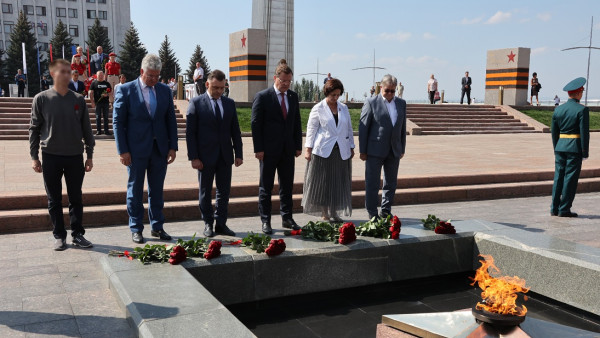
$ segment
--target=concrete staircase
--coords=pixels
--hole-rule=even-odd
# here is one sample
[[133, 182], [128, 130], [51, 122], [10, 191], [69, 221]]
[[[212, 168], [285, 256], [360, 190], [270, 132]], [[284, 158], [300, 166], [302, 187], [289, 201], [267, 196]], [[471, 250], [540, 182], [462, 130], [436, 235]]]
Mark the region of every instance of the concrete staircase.
[[[424, 204], [537, 196], [550, 196], [552, 187], [553, 171], [497, 174], [499, 173], [462, 176], [412, 177], [398, 179], [398, 188], [394, 205]], [[47, 230], [52, 229], [47, 210], [47, 199], [44, 194], [20, 192], [0, 195], [0, 233], [8, 233]], [[125, 202], [126, 194], [124, 190], [114, 190], [99, 189], [84, 191], [84, 225], [89, 226], [127, 225], [128, 219]], [[198, 205], [198, 186], [188, 185], [166, 187], [164, 192], [165, 204], [164, 210], [167, 221], [197, 220], [200, 225], [201, 217]], [[258, 216], [257, 196], [258, 188], [256, 184], [239, 185], [232, 186], [229, 210], [229, 217], [256, 215], [257, 230], [260, 223]], [[593, 192], [600, 191], [600, 169], [584, 169], [581, 174], [577, 192]], [[355, 208], [364, 208], [364, 181], [353, 181], [352, 203]], [[302, 183], [295, 183], [293, 199], [296, 212], [301, 212]], [[274, 187], [273, 210], [277, 212], [279, 205], [277, 194], [278, 187]], [[63, 195], [63, 205], [67, 207], [67, 195]], [[65, 224], [68, 224], [68, 210], [65, 209]], [[274, 225], [278, 226], [279, 218], [274, 216]]]
[[445, 135], [478, 134], [521, 133], [535, 133], [542, 132], [509, 114], [498, 107], [491, 105], [467, 105], [437, 104], [433, 105], [421, 104], [409, 104], [407, 107], [407, 118], [418, 127], [412, 129], [412, 135]]
[[[28, 140], [28, 130], [30, 121], [31, 113], [32, 98], [0, 98], [0, 140]], [[179, 138], [185, 137], [185, 133], [186, 123], [185, 118], [177, 108], [175, 110], [177, 121]], [[96, 129], [96, 122], [95, 109], [91, 107], [89, 99], [86, 99], [92, 127], [94, 133]], [[112, 133], [112, 110], [109, 114], [109, 129]], [[108, 139], [113, 138], [112, 136], [100, 135], [95, 139]]]

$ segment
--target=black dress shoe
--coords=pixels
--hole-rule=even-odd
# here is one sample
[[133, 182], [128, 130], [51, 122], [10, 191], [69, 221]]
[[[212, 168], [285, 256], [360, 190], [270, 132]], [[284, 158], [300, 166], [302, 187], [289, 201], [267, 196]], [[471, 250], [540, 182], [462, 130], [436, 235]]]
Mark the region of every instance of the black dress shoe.
[[283, 220], [282, 225], [285, 229], [286, 228], [294, 230], [300, 230], [301, 228], [294, 220], [290, 218], [291, 219]]
[[262, 227], [262, 232], [269, 235], [273, 233], [272, 228], [270, 222], [263, 222]]
[[558, 216], [558, 212], [551, 212], [550, 215], [553, 216]]
[[160, 230], [156, 231], [152, 230], [151, 232], [151, 236], [156, 237], [157, 237], [162, 240], [171, 240], [172, 238], [170, 235], [163, 230]]
[[564, 217], [573, 218], [578, 217], [578, 214], [576, 213], [571, 212], [568, 212], [564, 213], [559, 213], [558, 216], [560, 217]]
[[135, 232], [133, 233], [132, 234], [132, 238], [133, 242], [139, 244], [143, 244], [145, 241], [143, 236], [141, 232]]
[[225, 225], [217, 225], [215, 228], [215, 233], [218, 234], [230, 236], [235, 236], [235, 232], [233, 231]]
[[209, 224], [205, 224], [205, 228], [203, 233], [205, 237], [214, 237], [215, 235], [214, 231], [213, 230], [213, 225]]

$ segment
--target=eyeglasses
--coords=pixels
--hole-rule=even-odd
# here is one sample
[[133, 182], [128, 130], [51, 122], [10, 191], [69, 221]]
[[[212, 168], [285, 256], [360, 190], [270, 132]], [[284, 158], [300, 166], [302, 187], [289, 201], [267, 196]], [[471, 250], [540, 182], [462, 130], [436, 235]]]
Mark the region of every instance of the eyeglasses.
[[393, 93], [395, 93], [396, 90], [394, 89], [388, 89], [384, 91], [386, 94]]
[[285, 85], [286, 84], [291, 84], [292, 81], [291, 80], [289, 81], [285, 81], [281, 80], [278, 76], [277, 79], [278, 79], [280, 83]]

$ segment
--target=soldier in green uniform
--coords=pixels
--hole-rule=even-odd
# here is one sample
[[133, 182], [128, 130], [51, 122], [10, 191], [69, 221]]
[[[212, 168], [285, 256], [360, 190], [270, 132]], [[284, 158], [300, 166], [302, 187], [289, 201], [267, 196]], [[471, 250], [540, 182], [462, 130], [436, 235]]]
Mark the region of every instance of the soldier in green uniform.
[[582, 164], [582, 160], [589, 156], [589, 109], [583, 105], [579, 103], [584, 90], [585, 78], [580, 77], [568, 83], [563, 90], [568, 92], [569, 100], [555, 109], [552, 118], [551, 132], [555, 156], [555, 174], [552, 194], [551, 215], [562, 217], [577, 217], [576, 213], [571, 212], [571, 208], [576, 192]]

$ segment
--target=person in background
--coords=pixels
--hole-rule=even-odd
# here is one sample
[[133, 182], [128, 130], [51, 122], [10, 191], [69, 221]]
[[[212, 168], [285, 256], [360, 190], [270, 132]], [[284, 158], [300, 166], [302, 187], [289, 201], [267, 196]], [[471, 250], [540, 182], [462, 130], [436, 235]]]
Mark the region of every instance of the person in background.
[[96, 75], [97, 79], [91, 83], [89, 91], [92, 108], [95, 108], [97, 130], [96, 135], [102, 135], [102, 119], [104, 119], [104, 131], [106, 135], [113, 135], [109, 130], [109, 97], [111, 90], [111, 85], [106, 81], [104, 72], [100, 70]]
[[555, 95], [554, 101], [555, 105], [555, 107], [559, 105], [560, 105], [560, 98], [557, 96], [559, 95]]
[[[107, 76], [107, 81], [113, 89], [118, 82], [119, 84], [119, 76], [121, 73], [121, 68], [120, 64], [116, 60], [116, 53], [109, 53], [109, 60], [106, 64], [104, 68]], [[114, 91], [109, 91], [109, 102], [111, 106], [114, 101]]]
[[326, 78], [324, 80], [323, 84], [325, 85], [328, 81], [332, 79], [331, 73], [328, 73]]
[[402, 98], [403, 98], [403, 95], [404, 87], [401, 82], [398, 83], [397, 92], [397, 97]]
[[[52, 89], [41, 92], [34, 97], [31, 112], [31, 120], [29, 130], [30, 152], [33, 170], [37, 173], [42, 173], [48, 200], [48, 209], [53, 227], [54, 243], [54, 250], [60, 251], [66, 249], [66, 241], [67, 233], [64, 223], [62, 200], [62, 178], [64, 174], [68, 197], [70, 225], [73, 245], [84, 248], [92, 247], [92, 243], [84, 237], [85, 231], [82, 224], [83, 209], [82, 194], [82, 185], [85, 173], [91, 171], [93, 167], [93, 152], [95, 144], [86, 103], [84, 97], [68, 89], [70, 70], [70, 63], [63, 59], [57, 59], [49, 64], [50, 73], [55, 82]], [[84, 148], [88, 159], [83, 160]], [[41, 163], [39, 155], [40, 147], [42, 152]]]
[[103, 49], [102, 46], [97, 46], [97, 53], [93, 54], [90, 58], [91, 75], [92, 74], [97, 74], [98, 71], [103, 71], [104, 69], [104, 64], [108, 61], [108, 57], [109, 58], [107, 54], [103, 53]]
[[25, 73], [24, 75], [21, 69], [18, 69], [17, 73], [15, 76], [15, 82], [18, 86], [18, 97], [24, 97], [24, 92], [27, 80]]
[[535, 71], [532, 75], [532, 78], [530, 83], [531, 87], [531, 91], [530, 102], [532, 106], [533, 104], [533, 97], [535, 96], [536, 98], [537, 106], [540, 106], [538, 97], [540, 88], [539, 79], [537, 78], [537, 74]]
[[224, 94], [222, 94], [226, 97], [229, 97], [230, 91], [228, 79], [225, 79], [225, 87]]
[[466, 93], [467, 98], [467, 102], [469, 106], [471, 103], [470, 92], [471, 94], [471, 85], [472, 83], [471, 78], [468, 71], [466, 71], [464, 76], [461, 81], [461, 97], [460, 104], [463, 104], [463, 100]]
[[355, 146], [352, 125], [348, 107], [344, 104], [338, 101], [344, 90], [343, 83], [339, 80], [334, 78], [325, 83], [323, 90], [325, 98], [313, 107], [309, 115], [305, 145], [306, 149], [305, 159], [308, 161], [304, 179], [302, 204], [304, 213], [321, 217], [325, 221], [342, 222], [341, 215], [348, 217], [352, 215], [352, 190], [351, 186], [352, 174], [352, 160]]
[[[397, 81], [395, 77], [389, 74], [384, 76], [381, 82], [381, 94], [369, 99], [364, 103], [361, 113], [359, 128], [359, 137], [360, 159], [365, 162], [365, 204], [370, 219], [380, 217], [385, 218], [391, 214], [391, 210], [397, 185], [399, 162], [404, 157], [406, 145], [406, 102], [402, 99], [395, 97], [395, 90], [397, 86]], [[381, 215], [378, 214], [378, 195], [380, 187], [382, 167], [384, 173], [381, 209]]]
[[126, 82], [126, 76], [123, 74], [122, 73], [119, 77], [119, 83], [118, 83], [114, 86], [114, 90], [113, 91], [115, 96], [119, 87]]
[[176, 83], [175, 78], [171, 78], [168, 84], [168, 86], [172, 92], [173, 98], [176, 99], [176, 91], [177, 81]]
[[140, 76], [135, 80], [121, 85], [115, 96], [113, 123], [115, 134], [115, 141], [121, 164], [126, 166], [128, 174], [127, 193], [127, 209], [129, 216], [129, 224], [133, 242], [140, 244], [145, 242], [143, 235], [144, 207], [143, 202], [144, 182], [147, 175], [148, 195], [148, 214], [152, 229], [151, 235], [162, 240], [172, 240], [171, 236], [164, 230], [165, 217], [163, 212], [164, 204], [163, 192], [167, 166], [175, 161], [176, 153], [178, 149], [177, 124], [172, 96], [168, 87], [158, 82], [162, 64], [158, 55], [148, 53], [142, 60], [140, 72]]
[[88, 62], [87, 58], [84, 54], [83, 52], [83, 48], [80, 46], [79, 45], [76, 49], [76, 54], [75, 53], [72, 57], [71, 63], [75, 63], [75, 55], [78, 55], [79, 55], [81, 63], [85, 65], [87, 67]]
[[371, 90], [370, 91], [370, 95], [372, 98], [375, 93], [377, 91], [375, 90], [375, 86], [372, 86]]
[[75, 62], [71, 64], [71, 69], [74, 70], [78, 71], [78, 75], [79, 81], [85, 81], [86, 78], [87, 80], [87, 69], [85, 65], [81, 62], [81, 58], [77, 53], [74, 57]]
[[42, 75], [41, 86], [41, 90], [48, 90], [50, 85], [48, 80], [47, 79], [45, 75], [43, 77]]
[[205, 92], [204, 83], [204, 70], [201, 66], [201, 62], [196, 62], [196, 69], [194, 70], [193, 79], [196, 85], [196, 91], [198, 95], [202, 94]]
[[68, 85], [68, 89], [69, 89], [81, 95], [85, 96], [86, 92], [85, 86], [84, 82], [80, 81], [79, 78], [79, 74], [77, 70], [71, 70], [71, 80]]
[[256, 94], [253, 102], [251, 120], [252, 137], [255, 156], [260, 163], [259, 200], [259, 211], [262, 223], [262, 232], [266, 234], [272, 234], [271, 219], [271, 213], [272, 207], [271, 196], [273, 189], [276, 172], [279, 180], [280, 212], [283, 227], [297, 230], [301, 228], [292, 217], [293, 205], [293, 189], [295, 166], [295, 158], [302, 154], [302, 133], [299, 98], [297, 94], [289, 89], [292, 83], [293, 72], [284, 58], [277, 65], [273, 79], [275, 85]]
[[570, 82], [562, 89], [568, 92], [569, 98], [567, 102], [555, 108], [552, 118], [551, 129], [553, 146], [555, 157], [555, 173], [552, 193], [551, 216], [568, 217], [577, 217], [578, 215], [570, 210], [575, 197], [583, 159], [587, 159], [589, 155], [589, 108], [580, 103], [586, 81], [582, 76]]
[[[235, 104], [233, 100], [222, 96], [225, 89], [225, 74], [219, 70], [214, 70], [209, 75], [206, 82], [206, 93], [191, 99], [188, 108], [186, 122], [186, 138], [188, 155], [192, 168], [197, 170], [200, 195], [199, 205], [205, 225], [204, 230], [204, 236], [213, 237], [216, 233], [235, 237], [235, 233], [226, 226], [232, 175], [232, 164], [238, 167], [243, 164], [243, 154], [241, 133]], [[214, 211], [211, 203], [212, 197], [213, 182], [216, 178], [216, 202]]]
[[437, 79], [435, 79], [434, 74], [431, 74], [430, 78], [428, 81], [427, 86], [427, 90], [429, 98], [430, 104], [434, 104], [435, 102], [435, 94], [437, 90], [438, 84]]

